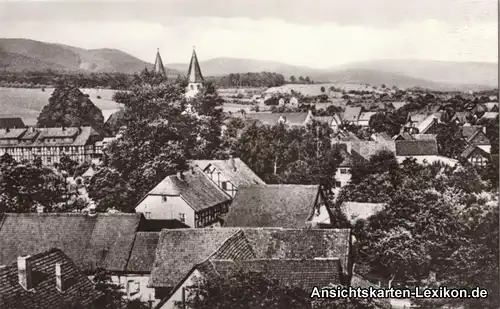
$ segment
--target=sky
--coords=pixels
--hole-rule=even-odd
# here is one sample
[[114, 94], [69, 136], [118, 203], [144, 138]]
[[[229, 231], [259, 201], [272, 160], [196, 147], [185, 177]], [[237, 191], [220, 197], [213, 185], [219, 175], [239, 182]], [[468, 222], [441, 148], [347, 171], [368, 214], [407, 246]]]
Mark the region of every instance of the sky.
[[498, 62], [498, 5], [496, 0], [241, 0], [148, 0], [134, 1], [112, 0], [92, 1], [86, 0], [45, 1], [21, 0], [0, 0], [0, 37], [25, 38], [86, 48], [116, 48], [149, 62], [153, 62], [158, 47], [164, 63], [187, 63], [194, 45], [200, 61], [220, 57], [234, 57], [276, 61], [319, 68], [333, 67], [345, 64], [380, 59], [425, 59], [445, 61], [473, 61]]

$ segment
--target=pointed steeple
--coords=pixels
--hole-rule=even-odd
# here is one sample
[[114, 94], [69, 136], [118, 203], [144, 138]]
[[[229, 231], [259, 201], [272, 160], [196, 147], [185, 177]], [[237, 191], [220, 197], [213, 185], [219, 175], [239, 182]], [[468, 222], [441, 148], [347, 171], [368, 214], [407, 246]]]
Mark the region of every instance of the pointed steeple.
[[153, 72], [156, 74], [163, 75], [161, 76], [166, 76], [165, 68], [164, 67], [159, 51], [159, 49], [157, 49], [156, 59], [155, 62]]
[[191, 59], [188, 71], [188, 79], [189, 83], [203, 83], [204, 79], [202, 75], [200, 67], [195, 50], [194, 45]]

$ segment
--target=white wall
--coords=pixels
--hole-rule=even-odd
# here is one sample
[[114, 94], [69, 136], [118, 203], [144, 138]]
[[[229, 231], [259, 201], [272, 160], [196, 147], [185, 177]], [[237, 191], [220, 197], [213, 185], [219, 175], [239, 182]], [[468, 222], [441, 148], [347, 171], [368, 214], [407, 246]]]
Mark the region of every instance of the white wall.
[[184, 213], [186, 218], [184, 223], [191, 227], [195, 228], [195, 211], [179, 196], [167, 196], [167, 200], [163, 201], [161, 195], [148, 195], [135, 209], [137, 213], [143, 213], [146, 219], [169, 220], [174, 219], [180, 220], [180, 213]]
[[[185, 96], [188, 98], [194, 97], [200, 91], [203, 86], [203, 84], [201, 83], [190, 83], [187, 88]], [[195, 89], [192, 89], [193, 88]]]
[[155, 300], [155, 292], [153, 288], [147, 288], [149, 277], [148, 275], [123, 275], [121, 276], [112, 276], [111, 278], [113, 283], [120, 285], [122, 288], [122, 290], [125, 294], [127, 299], [132, 300], [139, 299], [143, 302], [153, 301], [153, 307], [161, 300]]
[[[235, 195], [237, 190], [237, 187], [230, 182], [229, 179], [224, 176], [220, 171], [216, 169], [212, 166], [210, 166], [208, 170], [205, 171], [206, 175], [214, 181], [220, 189], [227, 193], [230, 196], [234, 198]], [[222, 187], [222, 182], [226, 182], [227, 184], [226, 189], [225, 191]], [[209, 173], [209, 171], [213, 171], [213, 173]]]
[[[194, 279], [195, 277], [201, 278], [201, 273], [200, 275], [199, 271], [195, 270], [182, 284], [166, 302], [162, 305], [160, 309], [177, 309], [176, 305], [175, 307], [175, 302], [180, 301], [182, 301], [182, 290], [184, 287], [188, 287], [194, 284]], [[187, 295], [184, 296], [187, 298]]]
[[316, 212], [310, 221], [312, 223], [320, 223], [329, 224], [331, 223], [331, 219], [325, 205], [321, 205], [319, 208], [319, 212]]

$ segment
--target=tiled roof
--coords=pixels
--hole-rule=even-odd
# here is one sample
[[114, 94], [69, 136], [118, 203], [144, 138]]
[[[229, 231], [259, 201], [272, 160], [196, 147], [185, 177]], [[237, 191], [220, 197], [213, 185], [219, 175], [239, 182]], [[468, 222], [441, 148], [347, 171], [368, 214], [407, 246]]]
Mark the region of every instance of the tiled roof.
[[193, 164], [198, 166], [203, 170], [207, 169], [210, 165], [214, 167], [220, 172], [232, 183], [237, 186], [245, 185], [258, 184], [265, 184], [265, 182], [256, 175], [242, 160], [238, 158], [234, 158], [232, 161], [231, 159], [225, 160], [198, 160], [192, 161]]
[[478, 152], [479, 153], [483, 156], [487, 158], [491, 157], [490, 156], [490, 154], [483, 149], [476, 145], [472, 144], [468, 146], [467, 145], [466, 149], [462, 152], [460, 156], [464, 158], [469, 158], [474, 152]]
[[409, 114], [409, 118], [410, 118], [412, 123], [419, 123], [426, 119], [428, 116], [428, 114], [426, 113], [421, 113], [417, 111], [418, 112], [412, 112]]
[[439, 119], [436, 115], [432, 114], [430, 115], [429, 115], [424, 119], [418, 123], [417, 128], [419, 133], [424, 134], [429, 128], [433, 123]]
[[0, 118], [0, 128], [8, 128], [12, 129], [15, 128], [25, 128], [25, 125], [21, 118]]
[[139, 227], [139, 231], [144, 232], [161, 232], [162, 229], [170, 229], [189, 228], [189, 226], [182, 222], [176, 219], [169, 219], [165, 220], [157, 219], [148, 219], [146, 220], [141, 220]]
[[353, 122], [357, 122], [359, 117], [361, 113], [361, 107], [355, 107], [349, 106], [347, 107], [346, 107], [343, 115], [343, 119], [344, 121]]
[[461, 129], [463, 138], [467, 140], [477, 133], [477, 131], [483, 130], [481, 125], [475, 125], [473, 126], [462, 126]]
[[312, 291], [315, 286], [320, 288], [343, 283], [341, 279], [342, 277], [340, 259], [311, 259], [307, 260], [297, 259], [282, 259], [278, 260], [272, 259], [254, 259], [252, 260], [233, 261], [231, 260], [211, 260], [214, 269], [220, 276], [225, 277], [229, 276], [240, 269], [248, 271], [261, 273], [267, 280], [275, 280], [283, 285], [294, 288], [300, 288], [308, 292]]
[[488, 111], [492, 111], [496, 106], [497, 109], [499, 105], [498, 102], [488, 102], [490, 103], [485, 103], [486, 106]]
[[197, 57], [195, 50], [193, 49], [192, 55], [190, 63], [188, 70], [188, 78], [190, 83], [203, 83], [204, 81], [203, 74], [202, 76], [201, 70]]
[[18, 128], [20, 129], [0, 129], [0, 139], [17, 139], [21, 138], [25, 131], [26, 133], [27, 129], [23, 128]]
[[109, 270], [124, 271], [141, 217], [140, 214], [109, 214], [100, 213], [93, 217], [84, 214], [68, 213], [46, 213], [40, 214], [36, 213], [10, 214], [5, 214], [0, 221], [0, 264], [9, 264], [15, 261], [18, 256], [33, 254], [53, 248], [61, 249], [83, 270], [93, 269], [97, 267], [103, 267]]
[[60, 127], [53, 127], [51, 128], [43, 128], [43, 129], [39, 138], [41, 139], [48, 138], [61, 138], [72, 137], [76, 136], [79, 132], [79, 129], [76, 127], [68, 127], [64, 128]]
[[410, 140], [412, 141], [404, 140], [400, 141], [396, 141], [396, 156], [421, 156], [438, 155], [438, 151], [437, 144], [436, 140]]
[[[70, 302], [77, 302], [85, 306], [95, 304], [104, 295], [95, 289], [93, 284], [61, 250], [54, 249], [45, 252], [32, 255], [28, 260], [31, 262], [33, 290], [27, 291], [18, 281], [18, 271], [17, 262], [14, 262], [9, 266], [0, 269], [0, 308], [24, 308], [28, 309], [33, 308], [62, 308], [63, 304]], [[56, 286], [56, 279], [55, 266], [57, 262], [61, 264], [62, 283], [64, 289], [61, 293]]]
[[190, 171], [184, 171], [182, 179], [175, 175], [168, 176], [163, 180], [146, 195], [157, 195], [180, 196], [193, 210], [198, 211], [226, 202], [230, 201], [230, 197], [225, 193], [199, 168], [194, 168]]
[[[208, 229], [197, 229], [163, 230], [161, 234], [150, 279], [150, 286], [155, 287], [174, 287], [198, 264], [204, 261], [215, 253], [219, 249], [229, 250], [224, 245], [233, 243], [239, 247], [243, 246], [240, 238], [236, 237], [233, 241], [227, 241], [241, 230], [251, 247], [256, 259], [294, 259], [339, 258], [344, 272], [349, 272], [349, 262], [351, 238], [349, 229], [293, 229], [271, 228], [220, 228]], [[240, 257], [250, 256], [248, 250], [239, 249]]]
[[164, 230], [161, 232], [149, 283], [153, 287], [175, 287], [195, 265], [202, 262], [215, 252], [224, 242], [238, 231], [238, 229], [214, 228], [199, 228], [195, 229]]
[[380, 203], [368, 203], [350, 202], [346, 202], [342, 204], [341, 209], [346, 216], [348, 220], [355, 221], [359, 219], [367, 219], [373, 215], [377, 212], [384, 208], [384, 204]]
[[307, 227], [306, 222], [314, 215], [314, 206], [319, 190], [319, 185], [261, 185], [243, 186], [238, 189], [225, 221], [224, 225], [228, 227], [273, 227], [296, 228]]
[[359, 120], [357, 121], [369, 121], [372, 116], [376, 114], [376, 112], [362, 112], [359, 117]]
[[382, 151], [388, 151], [394, 153], [396, 152], [396, 148], [394, 140], [385, 140], [383, 141], [355, 141], [351, 143], [351, 153], [354, 152], [358, 154], [367, 161], [374, 155]]
[[354, 141], [360, 141], [360, 140], [354, 133], [347, 131], [340, 130], [332, 136], [333, 141], [334, 140], [347, 142]]
[[252, 259], [256, 257], [250, 244], [245, 236], [244, 231], [240, 230], [226, 240], [219, 248], [209, 259], [224, 260], [239, 260]]
[[[21, 143], [22, 147], [58, 146], [85, 146], [89, 140], [91, 136], [95, 136], [99, 134], [91, 127], [82, 127], [78, 128], [68, 127], [63, 132], [62, 128], [35, 128], [34, 130], [26, 129], [12, 129], [11, 132], [0, 131], [0, 147], [13, 147], [13, 144], [2, 144], [2, 139], [8, 139], [15, 138], [23, 140], [31, 140], [31, 143]], [[67, 138], [69, 137], [74, 137], [74, 139], [68, 142], [64, 141], [60, 141], [47, 143], [43, 139], [62, 138]], [[78, 134], [72, 134], [76, 132]]]
[[399, 137], [405, 140], [410, 140], [408, 141], [415, 140], [436, 140], [436, 135], [434, 134], [412, 134], [405, 132], [404, 132], [395, 137], [396, 138], [398, 138]]
[[397, 110], [406, 105], [408, 103], [404, 102], [391, 102], [391, 103], [395, 110]]
[[160, 232], [137, 232], [135, 236], [134, 242], [128, 262], [126, 268], [127, 272], [136, 273], [150, 273], [153, 267], [154, 260], [157, 246], [160, 234]]

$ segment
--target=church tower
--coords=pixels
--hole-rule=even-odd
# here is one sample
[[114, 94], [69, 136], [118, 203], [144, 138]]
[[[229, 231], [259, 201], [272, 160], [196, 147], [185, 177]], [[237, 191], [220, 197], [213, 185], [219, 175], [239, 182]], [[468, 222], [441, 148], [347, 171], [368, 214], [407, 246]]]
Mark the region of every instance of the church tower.
[[167, 76], [166, 75], [165, 69], [159, 52], [159, 49], [157, 49], [157, 52], [154, 66], [153, 71], [155, 74], [163, 76]]
[[201, 71], [200, 67], [194, 47], [193, 46], [193, 50], [188, 72], [188, 87], [186, 93], [186, 97], [189, 98], [194, 97], [202, 89], [204, 81]]

